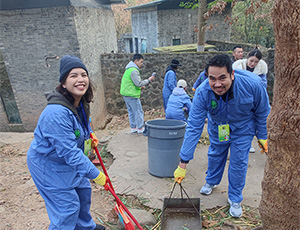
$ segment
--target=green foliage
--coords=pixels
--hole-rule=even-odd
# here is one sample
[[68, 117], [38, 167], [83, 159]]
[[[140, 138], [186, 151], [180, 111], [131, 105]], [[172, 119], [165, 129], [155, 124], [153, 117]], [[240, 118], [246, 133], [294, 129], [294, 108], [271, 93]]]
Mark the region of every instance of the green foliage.
[[[212, 5], [215, 5], [220, 2], [220, 0], [216, 0], [211, 2], [208, 4], [208, 9], [210, 9], [214, 6]], [[223, 2], [231, 3], [234, 1], [232, 0], [223, 0]]]
[[[231, 41], [237, 42], [257, 44], [267, 47], [274, 47], [275, 41], [272, 22], [271, 21], [270, 9], [272, 8], [273, 0], [268, 0], [266, 4], [259, 0], [245, 0], [241, 1], [231, 0], [223, 0], [223, 2], [231, 3], [233, 7], [232, 10], [232, 16], [230, 21], [231, 25]], [[198, 7], [200, 0], [188, 0], [180, 3], [181, 7], [194, 9]], [[222, 0], [216, 0], [207, 4], [207, 10], [213, 12], [215, 6]]]
[[[198, 8], [199, 4], [199, 0], [187, 0], [189, 1], [185, 1], [180, 3], [180, 7], [188, 8], [192, 8], [193, 9]], [[215, 5], [220, 2], [220, 0], [216, 0], [214, 1], [213, 1], [207, 4], [207, 9], [211, 9], [213, 5]], [[223, 2], [231, 3], [235, 0], [223, 0]], [[202, 0], [205, 1], [207, 2], [207, 0]]]
[[250, 10], [253, 5], [251, 5], [251, 0], [238, 1], [233, 8], [232, 13], [233, 24], [232, 25], [231, 40], [237, 42], [242, 42], [262, 45], [266, 47], [273, 47], [275, 44], [275, 40], [273, 30], [273, 26], [271, 20], [270, 10], [272, 6], [273, 1], [272, 0], [265, 4], [262, 4], [261, 7], [257, 7], [254, 12]]
[[198, 4], [198, 0], [189, 0], [191, 1], [180, 2], [180, 5], [178, 6], [185, 8], [190, 9], [188, 8], [194, 9], [198, 8], [199, 2]]

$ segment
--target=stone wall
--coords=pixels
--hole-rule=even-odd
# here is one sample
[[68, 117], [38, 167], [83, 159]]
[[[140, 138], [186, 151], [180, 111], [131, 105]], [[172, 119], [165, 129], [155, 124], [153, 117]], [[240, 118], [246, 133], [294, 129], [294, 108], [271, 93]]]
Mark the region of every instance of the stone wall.
[[[88, 68], [91, 79], [95, 84], [97, 89], [96, 94], [97, 99], [92, 106], [92, 113], [96, 127], [106, 116], [106, 109], [104, 97], [104, 92], [101, 75], [100, 53], [108, 53], [117, 48], [114, 20], [112, 9], [98, 8], [76, 7], [71, 6], [65, 7], [61, 7], [37, 8], [33, 9], [11, 10], [0, 11], [0, 47], [6, 69], [15, 99], [21, 118], [22, 123], [25, 131], [33, 131], [37, 123], [38, 118], [41, 112], [46, 105], [46, 100], [43, 93], [54, 89], [58, 83], [59, 71], [59, 60], [49, 59], [47, 68], [46, 66], [45, 57], [62, 56], [67, 54], [77, 56], [81, 58]], [[7, 131], [8, 123], [0, 123], [0, 131]], [[1, 113], [1, 120], [5, 118], [2, 105], [0, 109]]]
[[[177, 71], [177, 79], [186, 79], [188, 86], [188, 92], [192, 92], [191, 88], [198, 77], [200, 72], [204, 70], [207, 60], [220, 52], [206, 52], [202, 53], [192, 53], [170, 54], [144, 54], [144, 65], [141, 69], [141, 75], [143, 80], [151, 76], [152, 72], [156, 72], [156, 77], [155, 81], [146, 86], [146, 89], [142, 90], [141, 96], [141, 100], [144, 110], [159, 109], [163, 107], [162, 93], [165, 71], [171, 60], [174, 58], [178, 59], [183, 66]], [[103, 54], [101, 57], [102, 73], [105, 91], [105, 95], [108, 113], [117, 115], [127, 113], [126, 106], [119, 92], [121, 79], [125, 70], [125, 67], [132, 58], [133, 54]], [[270, 50], [265, 60], [269, 64], [268, 85], [268, 91], [270, 98], [270, 102], [272, 99], [272, 88], [275, 76], [273, 66], [274, 51]]]

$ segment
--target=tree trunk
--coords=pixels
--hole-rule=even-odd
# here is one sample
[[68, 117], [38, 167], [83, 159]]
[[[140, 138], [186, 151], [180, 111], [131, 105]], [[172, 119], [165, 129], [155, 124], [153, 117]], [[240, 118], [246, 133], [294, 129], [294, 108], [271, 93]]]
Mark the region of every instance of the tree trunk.
[[198, 31], [197, 48], [197, 52], [199, 52], [204, 51], [205, 39], [205, 21], [203, 16], [206, 10], [206, 0], [199, 0], [198, 11], [198, 27], [199, 27]]
[[259, 208], [263, 224], [263, 230], [273, 230], [277, 229], [284, 230], [300, 229], [300, 59], [300, 4], [299, 0], [274, 0], [273, 9], [273, 21], [276, 45], [275, 52], [275, 68], [276, 78], [274, 86], [274, 93], [272, 110], [268, 118], [268, 130], [269, 152], [267, 158], [262, 185], [262, 197]]

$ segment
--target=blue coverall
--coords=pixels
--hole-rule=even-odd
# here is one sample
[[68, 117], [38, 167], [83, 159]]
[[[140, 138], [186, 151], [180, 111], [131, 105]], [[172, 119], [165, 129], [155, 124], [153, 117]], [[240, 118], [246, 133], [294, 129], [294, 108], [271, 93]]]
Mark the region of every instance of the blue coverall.
[[96, 225], [92, 218], [90, 213], [91, 193], [91, 187], [89, 179], [95, 179], [100, 172], [83, 152], [84, 148], [84, 141], [89, 138], [89, 132], [70, 109], [60, 104], [48, 104], [41, 114], [36, 128], [34, 132], [34, 139], [27, 154], [27, 162], [29, 170], [39, 192], [44, 199], [49, 218], [51, 222], [49, 228], [52, 230], [75, 230], [94, 230]]
[[174, 70], [170, 65], [167, 69], [166, 74], [164, 78], [164, 84], [162, 94], [163, 92], [163, 96], [164, 110], [166, 111], [167, 106], [169, 98], [177, 84], [177, 79], [176, 74]]
[[205, 71], [206, 70], [202, 71], [199, 75], [198, 79], [196, 81], [193, 86], [193, 89], [197, 89], [200, 84], [201, 84], [208, 78], [206, 74], [205, 75]]
[[186, 121], [183, 108], [185, 108], [188, 110], [185, 112], [189, 113], [191, 106], [192, 105], [190, 97], [189, 97], [184, 89], [176, 87], [173, 91], [171, 97], [170, 95], [166, 111], [166, 119], [174, 119], [179, 120]]
[[[242, 70], [235, 70], [233, 84], [229, 90], [228, 100], [224, 99], [215, 95], [209, 85], [209, 80], [207, 80], [198, 87], [195, 94], [192, 107], [189, 116], [184, 139], [180, 154], [181, 160], [188, 161], [192, 159], [194, 152], [202, 132], [206, 117], [208, 120], [208, 131], [210, 140], [210, 144], [208, 152], [208, 167], [207, 171], [206, 182], [211, 185], [218, 185], [221, 181], [227, 159], [228, 151], [230, 147], [230, 160], [228, 172], [228, 179], [229, 183], [228, 194], [230, 200], [234, 202], [239, 203], [243, 200], [242, 191], [245, 185], [248, 162], [248, 156], [254, 134], [259, 139], [267, 139], [266, 119], [270, 111], [269, 99], [266, 90], [258, 76], [248, 71]], [[230, 141], [219, 142], [218, 131], [218, 124], [229, 124], [230, 130]]]

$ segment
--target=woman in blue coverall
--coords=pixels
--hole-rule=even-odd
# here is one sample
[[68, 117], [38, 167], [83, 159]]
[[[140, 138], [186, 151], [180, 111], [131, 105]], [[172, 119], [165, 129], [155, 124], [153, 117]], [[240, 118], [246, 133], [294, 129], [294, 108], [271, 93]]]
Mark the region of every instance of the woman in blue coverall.
[[208, 120], [208, 130], [210, 142], [208, 153], [208, 165], [205, 185], [201, 188], [200, 193], [207, 195], [211, 194], [213, 188], [221, 182], [227, 159], [228, 152], [230, 148], [230, 156], [228, 172], [228, 201], [230, 205], [229, 214], [234, 217], [241, 217], [243, 212], [241, 205], [243, 198], [242, 191], [245, 185], [248, 163], [249, 151], [253, 137], [256, 135], [260, 146], [263, 152], [268, 152], [267, 141], [267, 133], [266, 122], [270, 109], [268, 95], [258, 76], [248, 71], [242, 70], [238, 70], [232, 71], [232, 65], [229, 55], [215, 55], [208, 63], [205, 70], [208, 74], [208, 79], [199, 86], [196, 91], [189, 117], [185, 135], [180, 154], [180, 162], [178, 167], [174, 173], [175, 180], [179, 183], [185, 176], [187, 163], [193, 159], [193, 155], [204, 126], [206, 116]]
[[166, 111], [167, 106], [169, 98], [177, 84], [177, 80], [176, 73], [178, 66], [182, 66], [179, 62], [178, 60], [174, 59], [171, 62], [170, 66], [167, 67], [166, 72], [164, 79], [164, 84], [162, 93], [163, 95], [164, 110]]
[[34, 137], [27, 154], [27, 164], [33, 180], [40, 194], [44, 199], [50, 222], [49, 229], [54, 230], [102, 230], [106, 227], [96, 224], [93, 220], [90, 213], [91, 197], [91, 187], [89, 179], [93, 179], [98, 184], [103, 186], [106, 182], [106, 178], [104, 174], [97, 169], [87, 156], [93, 147], [98, 146], [98, 141], [93, 133], [89, 123], [89, 104], [93, 97], [93, 92], [92, 88], [86, 67], [80, 59], [74, 56], [66, 55], [61, 59], [60, 66], [60, 71], [59, 84], [54, 91], [46, 94], [48, 104], [41, 114], [39, 118], [37, 126], [34, 132]]

